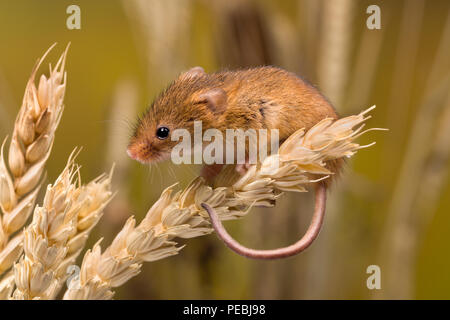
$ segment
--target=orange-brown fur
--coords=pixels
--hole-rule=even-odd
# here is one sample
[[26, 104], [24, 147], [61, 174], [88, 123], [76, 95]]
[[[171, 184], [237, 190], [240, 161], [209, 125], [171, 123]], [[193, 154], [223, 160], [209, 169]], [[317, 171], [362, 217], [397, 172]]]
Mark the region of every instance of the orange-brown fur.
[[[138, 123], [134, 134], [131, 139], [129, 147], [140, 160], [149, 162], [167, 159], [172, 149], [178, 142], [169, 139], [159, 140], [155, 135], [157, 127], [161, 125], [167, 126], [172, 131], [178, 128], [186, 128], [193, 134], [193, 121], [202, 121], [203, 130], [215, 128], [225, 133], [225, 129], [279, 129], [280, 143], [300, 128], [309, 129], [321, 120], [328, 117], [337, 119], [337, 115], [333, 107], [318, 90], [294, 74], [279, 68], [267, 66], [235, 71], [226, 71], [208, 74], [202, 72], [191, 75], [187, 73], [183, 74], [169, 85], [167, 89], [160, 94]], [[224, 109], [212, 110], [202, 95], [218, 88], [222, 89], [226, 93]], [[341, 165], [342, 161], [335, 161], [327, 165], [333, 172], [337, 172]]]

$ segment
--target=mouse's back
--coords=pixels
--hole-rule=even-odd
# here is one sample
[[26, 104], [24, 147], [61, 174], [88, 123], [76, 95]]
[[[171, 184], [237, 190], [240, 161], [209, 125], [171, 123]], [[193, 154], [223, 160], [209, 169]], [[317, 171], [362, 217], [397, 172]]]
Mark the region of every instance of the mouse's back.
[[331, 104], [318, 90], [295, 74], [279, 68], [266, 66], [255, 68], [219, 73], [215, 74], [223, 80], [223, 88], [227, 93], [227, 110], [224, 116], [224, 122], [233, 128], [240, 125], [245, 129], [256, 126], [264, 128], [280, 130], [280, 139], [283, 140], [300, 128], [308, 129], [326, 117], [337, 118], [337, 114]]

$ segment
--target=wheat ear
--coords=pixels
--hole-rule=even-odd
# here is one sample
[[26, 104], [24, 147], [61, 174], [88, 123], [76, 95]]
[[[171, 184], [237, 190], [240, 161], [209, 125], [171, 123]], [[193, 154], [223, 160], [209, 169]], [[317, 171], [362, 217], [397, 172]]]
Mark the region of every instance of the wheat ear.
[[[227, 187], [212, 188], [204, 183], [203, 179], [197, 177], [184, 191], [173, 194], [173, 186], [166, 189], [158, 200], [150, 209], [140, 224], [136, 226], [136, 220], [131, 217], [106, 250], [102, 254], [99, 242], [85, 254], [81, 267], [80, 276], [76, 286], [69, 286], [63, 299], [110, 299], [114, 296], [113, 288], [121, 285], [139, 273], [143, 262], [156, 260], [177, 254], [181, 249], [173, 239], [177, 237], [190, 238], [212, 233], [207, 213], [201, 208], [201, 203], [208, 203], [218, 214], [221, 220], [234, 219], [245, 215], [252, 205], [272, 206], [275, 199], [284, 191], [306, 191], [305, 185], [326, 179], [330, 173], [325, 167], [326, 161], [343, 157], [350, 157], [359, 149], [365, 147], [353, 142], [355, 138], [370, 130], [379, 130], [374, 128], [361, 132], [365, 121], [369, 118], [364, 115], [375, 107], [372, 107], [356, 116], [352, 116], [338, 120], [326, 119], [320, 122], [307, 132], [299, 130], [283, 143], [278, 154], [266, 158], [260, 166], [252, 166], [244, 176], [234, 183], [229, 182]], [[225, 183], [230, 172], [226, 170], [221, 175]], [[317, 179], [311, 179], [311, 175], [317, 175]]]
[[70, 157], [67, 165], [54, 184], [48, 186], [42, 207], [38, 206], [34, 211], [32, 223], [24, 230], [24, 255], [14, 267], [16, 289], [13, 295], [13, 299], [49, 299], [55, 297], [61, 286], [67, 265], [71, 264], [84, 246], [88, 233], [98, 221], [104, 208], [111, 198], [110, 185], [110, 178], [104, 175], [85, 186], [81, 186], [79, 167], [74, 162], [74, 154]]
[[0, 155], [0, 207], [1, 211], [0, 224], [0, 275], [11, 267], [22, 253], [22, 234], [20, 233], [11, 238], [14, 233], [23, 227], [31, 213], [39, 190], [45, 164], [49, 156], [53, 144], [55, 131], [59, 123], [63, 109], [63, 102], [66, 85], [66, 74], [64, 70], [67, 48], [58, 61], [54, 69], [50, 68], [49, 77], [41, 76], [38, 87], [35, 84], [35, 77], [38, 69], [47, 54], [54, 47], [52, 46], [37, 63], [32, 72], [26, 87], [22, 105], [16, 120], [9, 149], [8, 162], [3, 154], [6, 138], [2, 145]]
[[77, 212], [76, 226], [76, 230], [73, 234], [69, 235], [66, 246], [67, 250], [66, 256], [57, 269], [57, 277], [59, 281], [57, 288], [49, 298], [53, 299], [60, 290], [65, 281], [69, 275], [68, 268], [73, 265], [85, 246], [91, 230], [95, 227], [102, 217], [105, 208], [112, 199], [114, 195], [111, 191], [113, 168], [109, 175], [103, 174], [87, 184], [82, 186], [77, 201], [79, 205]]

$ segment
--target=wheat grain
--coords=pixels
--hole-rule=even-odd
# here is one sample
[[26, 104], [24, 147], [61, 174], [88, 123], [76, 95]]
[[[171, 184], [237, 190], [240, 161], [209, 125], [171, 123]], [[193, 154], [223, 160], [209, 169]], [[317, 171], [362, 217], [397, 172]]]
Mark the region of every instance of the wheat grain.
[[33, 222], [24, 230], [24, 255], [14, 267], [16, 287], [13, 298], [20, 299], [47, 298], [50, 294], [46, 292], [53, 291], [56, 286], [56, 279], [55, 272], [64, 258], [67, 252], [66, 244], [69, 236], [76, 232], [76, 222], [77, 198], [80, 192], [79, 185], [80, 181], [76, 179], [78, 169], [71, 159], [66, 167], [53, 185], [48, 186], [42, 207], [38, 206], [34, 209]]
[[38, 206], [34, 209], [33, 222], [24, 230], [24, 255], [14, 267], [16, 289], [13, 295], [14, 299], [50, 299], [55, 297], [59, 290], [62, 282], [65, 278], [64, 274], [68, 265], [73, 263], [85, 244], [89, 231], [96, 225], [102, 214], [103, 209], [112, 197], [109, 187], [111, 176], [103, 175], [85, 186], [81, 186], [79, 168], [74, 162], [75, 152], [70, 157], [67, 165], [56, 181], [54, 185], [49, 185], [46, 192], [42, 207]]
[[[111, 182], [113, 171], [112, 169], [109, 175], [103, 174], [86, 185], [81, 187], [81, 191], [77, 201], [80, 205], [77, 211], [76, 228], [76, 233], [70, 235], [67, 241], [67, 251], [66, 256], [57, 269], [57, 277], [59, 281], [57, 288], [54, 293], [58, 293], [68, 276], [67, 269], [69, 266], [74, 264], [76, 259], [84, 248], [90, 232], [97, 224], [102, 217], [105, 208], [113, 197], [111, 190]], [[49, 297], [54, 299], [54, 295]]]
[[[102, 254], [100, 242], [85, 254], [82, 264], [78, 286], [69, 287], [63, 299], [111, 299], [114, 294], [112, 288], [120, 286], [139, 273], [143, 262], [154, 261], [177, 254], [181, 249], [173, 239], [177, 237], [190, 238], [212, 233], [207, 214], [201, 207], [201, 203], [208, 203], [218, 214], [222, 220], [239, 218], [247, 214], [252, 205], [273, 206], [273, 200], [279, 197], [282, 191], [306, 192], [305, 185], [326, 179], [330, 173], [325, 167], [326, 161], [343, 157], [351, 157], [359, 149], [365, 147], [353, 142], [355, 138], [370, 130], [381, 130], [376, 128], [362, 132], [363, 124], [369, 117], [364, 117], [373, 107], [357, 115], [335, 121], [328, 119], [323, 120], [307, 132], [299, 130], [283, 143], [277, 155], [267, 157], [260, 166], [253, 165], [245, 175], [232, 185], [228, 180], [228, 187], [213, 188], [205, 184], [202, 178], [195, 179], [184, 191], [173, 194], [174, 185], [166, 189], [158, 200], [150, 209], [140, 224], [136, 226], [136, 222], [133, 216], [129, 219], [108, 248]], [[318, 179], [310, 179], [311, 174], [317, 175]], [[229, 172], [225, 171], [222, 175], [229, 177]], [[221, 177], [225, 183], [228, 178]]]
[[39, 184], [43, 174], [45, 164], [50, 154], [53, 144], [55, 131], [59, 123], [63, 109], [63, 102], [66, 84], [66, 74], [64, 70], [67, 48], [59, 59], [54, 69], [50, 68], [49, 78], [43, 75], [40, 78], [38, 87], [34, 84], [37, 71], [47, 54], [54, 47], [52, 46], [37, 63], [33, 70], [26, 87], [22, 105], [16, 120], [9, 149], [8, 163], [9, 171], [6, 163], [4, 152], [5, 140], [2, 145], [0, 156], [0, 206], [2, 214], [0, 221], [0, 275], [11, 267], [22, 252], [22, 234], [20, 233], [11, 238], [26, 222], [33, 209], [38, 192], [40, 188]]

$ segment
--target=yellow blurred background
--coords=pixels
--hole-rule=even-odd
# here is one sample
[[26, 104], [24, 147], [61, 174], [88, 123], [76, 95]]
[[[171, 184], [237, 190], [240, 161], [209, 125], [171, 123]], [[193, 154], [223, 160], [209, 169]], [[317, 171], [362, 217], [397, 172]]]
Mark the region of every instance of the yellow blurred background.
[[[289, 259], [274, 261], [252, 261], [232, 253], [213, 235], [182, 241], [187, 246], [177, 256], [144, 265], [142, 273], [117, 290], [116, 299], [364, 299], [395, 298], [450, 299], [450, 191], [448, 177], [450, 145], [450, 2], [446, 0], [369, 1], [363, 0], [213, 0], [142, 0], [14, 1], [0, 0], [0, 138], [10, 133], [34, 62], [55, 42], [59, 42], [46, 61], [55, 61], [66, 45], [71, 42], [67, 63], [68, 82], [63, 116], [48, 165], [48, 182], [55, 180], [75, 146], [84, 146], [78, 160], [82, 167], [83, 181], [87, 181], [110, 169], [113, 162], [117, 163], [114, 187], [118, 194], [90, 238], [89, 247], [101, 237], [106, 247], [130, 214], [140, 220], [164, 188], [178, 181], [184, 187], [197, 175], [199, 167], [165, 164], [150, 168], [127, 159], [125, 149], [133, 122], [173, 77], [193, 66], [200, 65], [207, 71], [270, 64], [295, 72], [319, 87], [343, 116], [355, 114], [372, 105], [377, 105], [369, 126], [389, 128], [390, 132], [375, 132], [361, 137], [360, 143], [378, 142], [375, 146], [361, 151], [349, 161], [346, 172], [330, 193], [324, 227], [318, 239], [307, 252]], [[256, 208], [242, 220], [227, 222], [226, 226], [237, 239], [251, 247], [272, 248], [293, 242], [303, 233], [310, 219], [312, 200], [309, 194], [289, 194], [273, 209]], [[77, 4], [81, 10], [81, 30], [69, 30], [66, 26], [67, 6]], [[381, 269], [381, 290], [369, 290], [366, 285], [368, 265], [378, 265]], [[366, 25], [368, 5], [378, 5], [381, 10], [381, 29], [369, 30]], [[48, 72], [44, 65], [39, 72]]]

